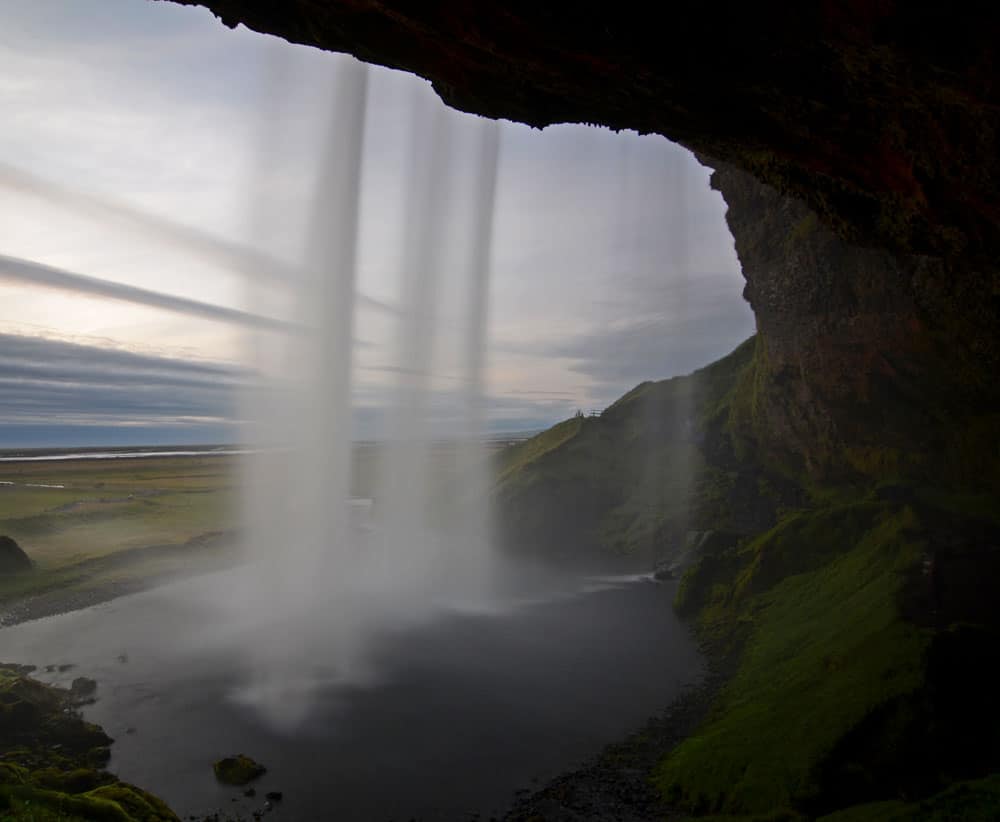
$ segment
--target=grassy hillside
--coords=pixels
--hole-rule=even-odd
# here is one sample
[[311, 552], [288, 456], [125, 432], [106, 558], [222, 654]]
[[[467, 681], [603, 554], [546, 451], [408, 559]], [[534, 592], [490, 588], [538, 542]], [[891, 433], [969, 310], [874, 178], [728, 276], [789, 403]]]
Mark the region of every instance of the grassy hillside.
[[504, 544], [511, 551], [568, 560], [612, 556], [631, 560], [646, 567], [681, 550], [690, 528], [720, 527], [716, 516], [709, 525], [701, 514], [704, 500], [727, 499], [732, 490], [729, 476], [707, 472], [703, 445], [716, 423], [717, 411], [752, 355], [755, 343], [749, 340], [724, 359], [689, 376], [640, 384], [598, 416], [571, 418], [525, 442], [504, 451], [497, 457], [495, 496], [497, 519]]
[[196, 556], [193, 550], [164, 551], [167, 546], [199, 548], [213, 542], [208, 536], [236, 527], [238, 495], [234, 459], [224, 456], [188, 456], [145, 459], [81, 460], [4, 463], [0, 468], [0, 533], [14, 538], [35, 563], [34, 571], [0, 577], [0, 602], [43, 590], [76, 588], [133, 578], [141, 579], [188, 568]]
[[790, 462], [759, 452], [758, 361], [765, 353], [753, 339], [719, 362], [688, 377], [640, 385], [596, 418], [570, 420], [505, 454], [497, 491], [509, 545], [558, 553], [613, 552], [649, 560], [679, 552], [684, 532], [713, 530], [712, 538], [702, 540], [677, 592], [675, 608], [692, 621], [715, 663], [732, 672], [702, 726], [658, 764], [650, 777], [670, 806], [695, 816], [722, 819], [813, 819], [828, 815], [834, 820], [1000, 818], [1000, 799], [992, 773], [1000, 771], [1000, 719], [995, 710], [994, 685], [1000, 675], [1000, 614], [993, 594], [1000, 589], [1000, 523], [992, 470], [925, 477], [902, 474], [891, 460], [834, 483], [822, 483]]

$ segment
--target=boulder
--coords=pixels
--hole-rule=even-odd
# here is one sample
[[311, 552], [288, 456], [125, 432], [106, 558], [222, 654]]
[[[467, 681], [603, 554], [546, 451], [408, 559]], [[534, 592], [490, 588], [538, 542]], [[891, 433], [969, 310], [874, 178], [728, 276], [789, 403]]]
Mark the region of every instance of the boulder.
[[243, 754], [239, 754], [219, 760], [213, 764], [213, 768], [217, 779], [225, 784], [241, 786], [246, 784], [266, 772], [266, 768]]
[[33, 566], [32, 561], [14, 539], [8, 536], [0, 536], [0, 574], [7, 574], [30, 570]]
[[91, 678], [81, 676], [74, 679], [71, 684], [70, 691], [73, 697], [78, 700], [82, 699], [86, 699], [93, 696], [97, 689], [97, 682]]

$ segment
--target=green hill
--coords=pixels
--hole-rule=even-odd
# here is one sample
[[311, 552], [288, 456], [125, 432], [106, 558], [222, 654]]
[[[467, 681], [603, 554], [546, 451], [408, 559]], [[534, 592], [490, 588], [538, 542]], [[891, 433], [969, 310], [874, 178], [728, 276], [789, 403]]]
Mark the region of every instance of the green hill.
[[506, 550], [555, 559], [589, 561], [613, 558], [647, 568], [680, 555], [693, 532], [712, 530], [749, 534], [774, 519], [775, 509], [766, 478], [758, 471], [738, 467], [727, 437], [729, 407], [742, 375], [752, 362], [756, 339], [751, 338], [722, 360], [686, 376], [640, 384], [597, 416], [572, 418], [498, 454], [494, 494], [498, 528]]
[[989, 774], [1000, 770], [1000, 726], [992, 690], [1000, 672], [1000, 615], [990, 595], [1000, 584], [1000, 524], [987, 472], [978, 484], [950, 485], [869, 470], [840, 481], [823, 481], [760, 449], [758, 408], [759, 342], [752, 338], [724, 359], [689, 376], [641, 384], [597, 417], [570, 419], [500, 455], [495, 491], [501, 531], [508, 549], [559, 558], [625, 557], [647, 567], [657, 560], [683, 560], [687, 569], [676, 594], [675, 609], [691, 619], [714, 664], [732, 672], [701, 727], [672, 751], [650, 775], [667, 803], [684, 813], [730, 819], [809, 819], [836, 813], [838, 819], [914, 818], [996, 818], [995, 780]]

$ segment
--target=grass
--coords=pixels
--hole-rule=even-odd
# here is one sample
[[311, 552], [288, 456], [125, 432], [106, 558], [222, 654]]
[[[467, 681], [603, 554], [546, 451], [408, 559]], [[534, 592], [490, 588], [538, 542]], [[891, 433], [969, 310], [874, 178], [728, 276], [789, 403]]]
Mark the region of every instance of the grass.
[[497, 455], [495, 480], [499, 485], [516, 476], [520, 472], [528, 469], [530, 465], [566, 443], [579, 434], [585, 422], [584, 417], [574, 417], [557, 424], [533, 437], [504, 449]]
[[[229, 457], [180, 457], [127, 460], [82, 460], [41, 463], [8, 463], [0, 467], [0, 480], [16, 484], [0, 487], [0, 531], [16, 539], [41, 568], [59, 567], [73, 561], [148, 544], [184, 541], [203, 532], [233, 526], [235, 513], [234, 463]], [[59, 485], [63, 488], [31, 487], [40, 485]]]
[[[239, 525], [241, 500], [240, 477], [242, 462], [254, 456], [213, 455], [101, 460], [72, 460], [0, 463], [0, 514], [0, 535], [11, 535], [37, 565], [33, 571], [0, 577], [0, 603], [52, 590], [78, 591], [184, 571], [221, 541], [204, 541], [204, 536], [235, 531]], [[435, 443], [427, 449], [427, 468], [421, 484], [437, 517], [460, 508], [465, 496], [482, 488], [467, 475], [490, 470], [483, 467], [495, 449], [492, 445], [467, 447], [456, 443]], [[375, 443], [357, 444], [352, 453], [352, 494], [373, 497], [384, 469], [385, 448]]]
[[[45, 590], [96, 585], [109, 581], [146, 576], [183, 567], [189, 556], [172, 559], [141, 550], [148, 546], [183, 545], [208, 533], [235, 528], [237, 511], [236, 462], [228, 456], [187, 456], [143, 459], [93, 460], [11, 463], [0, 465], [0, 481], [13, 484], [0, 486], [0, 533], [13, 537], [36, 563], [36, 570], [0, 578], [0, 600], [8, 600]], [[128, 565], [120, 561], [126, 557], [136, 560]]]
[[628, 557], [647, 566], [681, 549], [692, 523], [690, 516], [692, 498], [706, 495], [702, 485], [692, 486], [692, 477], [705, 474], [704, 460], [698, 446], [715, 420], [726, 396], [734, 390], [736, 378], [752, 357], [755, 344], [752, 338], [720, 361], [691, 375], [638, 385], [596, 417], [574, 417], [498, 455], [494, 494], [503, 541], [508, 548], [538, 556]]
[[[742, 570], [734, 579], [723, 573], [716, 586], [705, 586], [704, 622], [730, 630], [742, 621], [750, 630], [736, 675], [723, 691], [708, 722], [663, 762], [655, 776], [660, 790], [673, 801], [699, 813], [758, 814], [808, 805], [820, 793], [823, 766], [846, 735], [880, 706], [923, 685], [923, 655], [929, 641], [925, 632], [901, 618], [899, 602], [907, 577], [922, 560], [922, 545], [912, 537], [919, 525], [911, 508], [860, 508], [802, 514], [784, 522], [746, 548]], [[789, 549], [797, 544], [806, 558]]]

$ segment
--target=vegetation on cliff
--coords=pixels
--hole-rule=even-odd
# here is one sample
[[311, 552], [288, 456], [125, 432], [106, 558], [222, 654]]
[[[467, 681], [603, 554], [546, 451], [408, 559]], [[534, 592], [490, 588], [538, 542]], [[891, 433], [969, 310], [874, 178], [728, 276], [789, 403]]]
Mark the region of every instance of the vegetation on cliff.
[[[956, 808], [988, 815], [998, 809], [996, 786], [988, 774], [1000, 768], [1000, 729], [988, 684], [1000, 670], [1000, 624], [991, 603], [1000, 578], [1000, 522], [991, 504], [990, 473], [964, 483], [922, 482], [923, 474], [859, 472], [832, 482], [760, 448], [754, 415], [759, 413], [766, 346], [757, 338], [710, 367], [687, 377], [639, 386], [597, 419], [571, 420], [510, 452], [498, 489], [502, 504], [519, 504], [528, 493], [538, 510], [557, 510], [582, 489], [587, 491], [584, 522], [574, 547], [633, 552], [646, 559], [681, 554], [683, 530], [717, 528], [714, 539], [701, 540], [676, 594], [676, 610], [691, 617], [711, 656], [734, 672], [699, 729], [654, 768], [653, 779], [668, 804], [699, 816], [724, 814], [729, 818], [811, 818], [834, 813], [837, 819], [944, 818]], [[635, 457], [643, 452], [664, 463], [653, 468]], [[684, 485], [678, 476], [682, 467], [692, 473]]]
[[[498, 455], [495, 490], [496, 518], [501, 537], [508, 550], [567, 561], [593, 561], [611, 556], [645, 566], [680, 554], [691, 529], [746, 529], [745, 505], [739, 498], [760, 496], [758, 487], [746, 488], [723, 467], [708, 467], [703, 446], [717, 422], [718, 409], [752, 356], [755, 342], [749, 340], [724, 359], [691, 375], [641, 384], [596, 416], [572, 418]], [[716, 515], [723, 507], [729, 512], [725, 517]]]

